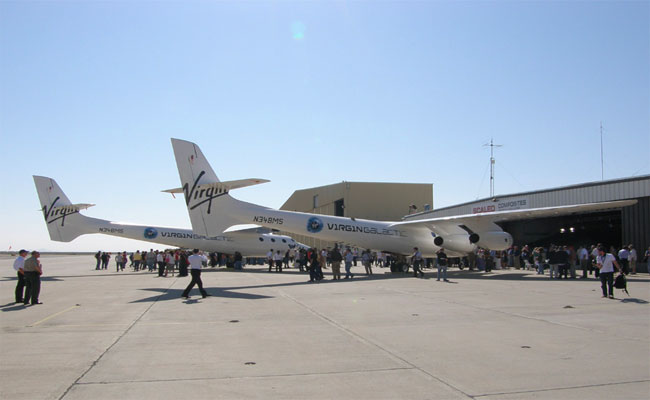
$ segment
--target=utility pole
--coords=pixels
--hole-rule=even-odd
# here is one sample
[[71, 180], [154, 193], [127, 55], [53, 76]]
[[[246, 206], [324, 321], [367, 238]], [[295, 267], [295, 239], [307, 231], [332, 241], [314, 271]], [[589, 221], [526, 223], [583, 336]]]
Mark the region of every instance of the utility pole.
[[603, 143], [603, 129], [602, 120], [600, 123], [600, 140], [601, 144], [600, 148], [601, 152], [601, 181], [604, 181], [604, 162]]
[[494, 147], [502, 147], [502, 145], [497, 145], [493, 143], [493, 139], [491, 138], [490, 144], [486, 144], [482, 145], [485, 147], [489, 145], [491, 154], [490, 159], [490, 197], [494, 199], [494, 172], [495, 160], [493, 154]]

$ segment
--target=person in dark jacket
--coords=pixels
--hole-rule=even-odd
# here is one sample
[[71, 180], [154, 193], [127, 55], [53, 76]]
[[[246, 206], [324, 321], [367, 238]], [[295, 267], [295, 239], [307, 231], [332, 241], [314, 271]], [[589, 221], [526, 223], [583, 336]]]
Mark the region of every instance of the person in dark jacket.
[[557, 251], [558, 255], [558, 259], [560, 266], [560, 273], [558, 277], [558, 280], [562, 278], [563, 275], [564, 279], [568, 279], [569, 261], [569, 254], [565, 245], [563, 248], [558, 248]]
[[187, 253], [183, 251], [183, 252], [180, 253], [179, 264], [179, 277], [184, 277], [188, 275], [188, 266]]

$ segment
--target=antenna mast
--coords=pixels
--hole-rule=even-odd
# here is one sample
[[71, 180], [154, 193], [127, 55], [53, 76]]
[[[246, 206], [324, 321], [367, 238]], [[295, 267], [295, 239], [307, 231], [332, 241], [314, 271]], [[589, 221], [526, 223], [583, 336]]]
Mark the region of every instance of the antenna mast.
[[603, 131], [602, 120], [600, 123], [600, 140], [601, 144], [600, 148], [601, 152], [601, 181], [604, 180], [604, 164], [603, 145]]
[[493, 154], [494, 147], [501, 147], [504, 145], [498, 145], [493, 143], [493, 139], [491, 137], [491, 140], [489, 144], [485, 144], [482, 146], [489, 146], [491, 154], [490, 159], [490, 197], [493, 198], [494, 196], [494, 172], [495, 160]]

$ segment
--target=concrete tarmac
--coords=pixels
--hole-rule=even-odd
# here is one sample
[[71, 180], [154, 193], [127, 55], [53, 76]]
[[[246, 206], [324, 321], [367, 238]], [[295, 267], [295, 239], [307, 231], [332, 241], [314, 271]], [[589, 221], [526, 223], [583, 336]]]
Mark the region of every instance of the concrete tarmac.
[[212, 297], [202, 299], [195, 287], [189, 300], [179, 298], [190, 278], [162, 277], [146, 272], [115, 272], [114, 262], [107, 271], [95, 271], [93, 256], [43, 256], [42, 306], [13, 305], [15, 281], [11, 259], [0, 259], [2, 275], [0, 282], [0, 399], [9, 399], [381, 399], [650, 399], [650, 274], [629, 275], [629, 297], [616, 289], [616, 300], [601, 298], [600, 283], [594, 279], [550, 280], [531, 271], [506, 270], [489, 273], [449, 270], [449, 283], [436, 281], [433, 270], [426, 270], [426, 279], [388, 273], [377, 266], [372, 277], [364, 276], [360, 263], [352, 280], [331, 281], [326, 269], [326, 282], [308, 283], [308, 276], [292, 268], [280, 274], [255, 265], [241, 272], [209, 269], [203, 272], [203, 283]]

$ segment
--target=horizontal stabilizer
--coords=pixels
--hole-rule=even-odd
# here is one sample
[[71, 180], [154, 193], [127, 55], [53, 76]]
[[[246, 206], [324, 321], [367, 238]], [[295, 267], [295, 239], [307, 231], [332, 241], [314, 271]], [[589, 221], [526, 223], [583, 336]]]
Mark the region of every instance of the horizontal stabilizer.
[[240, 224], [231, 226], [230, 227], [223, 231], [223, 233], [238, 232], [256, 229], [261, 228], [261, 226], [256, 224]]
[[[237, 189], [246, 187], [266, 183], [271, 180], [254, 178], [250, 178], [246, 179], [227, 181], [217, 182], [199, 185], [196, 189], [198, 190], [202, 189], [213, 188], [223, 191], [229, 191], [233, 189]], [[170, 193], [183, 193], [183, 188], [175, 188], [173, 189], [164, 190], [161, 192]]]
[[[77, 204], [63, 205], [58, 207], [54, 207], [50, 209], [52, 213], [55, 213], [60, 210], [64, 211], [68, 214], [74, 212], [78, 212], [89, 208], [95, 206], [95, 204], [79, 203], [81, 204]], [[37, 211], [41, 211], [43, 210], [39, 210]]]

